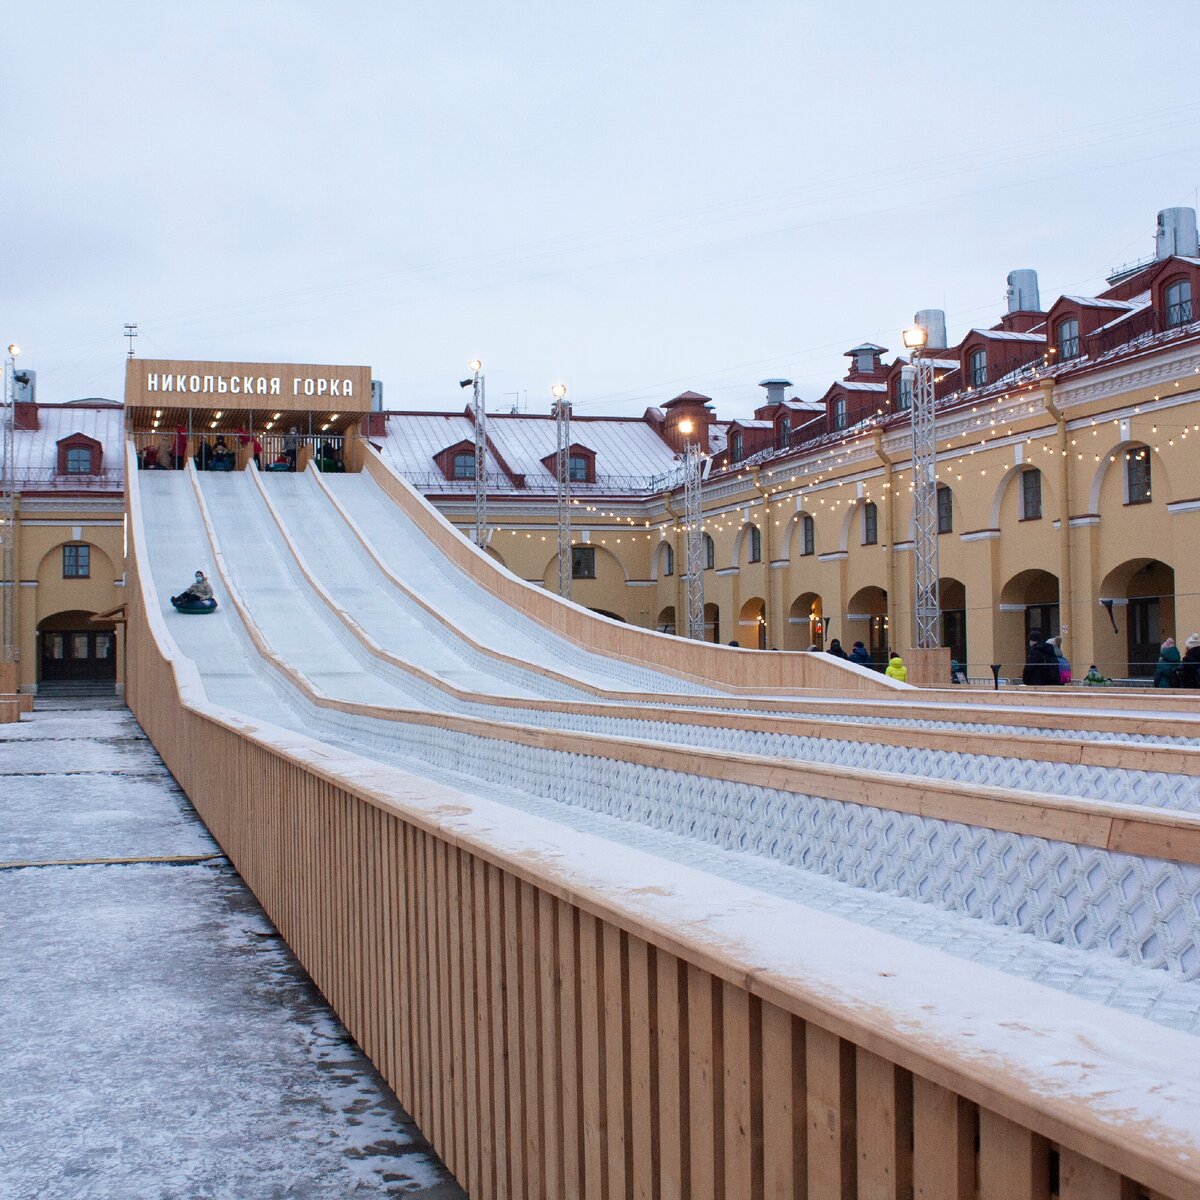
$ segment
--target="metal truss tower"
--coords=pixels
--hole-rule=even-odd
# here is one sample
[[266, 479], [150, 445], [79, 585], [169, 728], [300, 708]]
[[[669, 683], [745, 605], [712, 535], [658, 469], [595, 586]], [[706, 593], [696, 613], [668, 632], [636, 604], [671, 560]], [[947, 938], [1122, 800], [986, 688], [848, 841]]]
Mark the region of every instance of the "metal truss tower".
[[552, 388], [557, 437], [556, 470], [557, 492], [558, 588], [559, 596], [570, 600], [572, 589], [571, 515], [570, 462], [570, 405], [565, 399], [567, 390], [565, 385], [557, 384]]
[[472, 372], [472, 406], [474, 425], [475, 456], [474, 460], [475, 476], [475, 544], [482, 549], [486, 544], [488, 532], [487, 528], [486, 457], [487, 445], [486, 438], [485, 383], [482, 371], [482, 362], [473, 359], [469, 365]]
[[16, 656], [15, 611], [17, 592], [15, 545], [16, 538], [15, 515], [15, 433], [16, 346], [11, 346], [4, 366], [3, 395], [0, 419], [2, 426], [2, 444], [0, 448], [0, 544], [0, 661], [11, 662]]
[[913, 353], [912, 448], [914, 523], [914, 609], [916, 646], [922, 650], [940, 646], [940, 626], [936, 461], [937, 452], [934, 401], [934, 366], [917, 351]]
[[705, 633], [704, 618], [702, 504], [702, 479], [703, 455], [698, 443], [690, 441], [685, 443], [683, 463], [685, 524], [685, 563], [687, 610], [687, 637], [696, 640], [704, 640]]

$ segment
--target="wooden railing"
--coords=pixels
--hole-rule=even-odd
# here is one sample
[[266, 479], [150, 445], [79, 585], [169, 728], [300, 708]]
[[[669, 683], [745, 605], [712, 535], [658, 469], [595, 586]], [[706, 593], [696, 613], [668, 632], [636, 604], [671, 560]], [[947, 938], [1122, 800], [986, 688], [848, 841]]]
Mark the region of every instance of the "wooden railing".
[[145, 545], [132, 482], [127, 695], [146, 732], [293, 951], [472, 1198], [722, 1200], [894, 1198], [1009, 1200], [1190, 1200], [1200, 1193], [1200, 1128], [1194, 1039], [812, 911], [799, 933], [792, 905], [502, 807], [217, 708], [208, 701], [195, 666], [176, 651], [138, 558]]

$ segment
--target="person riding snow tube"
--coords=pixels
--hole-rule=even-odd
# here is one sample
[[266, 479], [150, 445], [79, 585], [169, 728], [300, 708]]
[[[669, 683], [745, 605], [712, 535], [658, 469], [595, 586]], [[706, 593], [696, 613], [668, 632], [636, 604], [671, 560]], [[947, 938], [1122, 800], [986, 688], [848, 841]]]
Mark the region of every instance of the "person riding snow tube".
[[216, 610], [217, 604], [212, 589], [203, 572], [198, 570], [195, 574], [195, 581], [179, 595], [171, 597], [171, 602], [177, 611], [189, 613], [210, 613]]

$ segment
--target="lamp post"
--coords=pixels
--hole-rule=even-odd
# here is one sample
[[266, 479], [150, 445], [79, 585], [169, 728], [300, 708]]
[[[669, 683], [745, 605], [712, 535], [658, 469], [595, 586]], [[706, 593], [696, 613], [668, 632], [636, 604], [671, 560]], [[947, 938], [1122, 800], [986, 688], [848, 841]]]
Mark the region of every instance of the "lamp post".
[[554, 401], [553, 409], [556, 419], [557, 445], [556, 466], [557, 486], [558, 594], [565, 599], [570, 599], [572, 587], [570, 493], [569, 456], [570, 444], [570, 407], [566, 400], [567, 386], [558, 382], [551, 390]]
[[2, 427], [2, 445], [0, 449], [0, 524], [3, 530], [0, 545], [0, 661], [7, 663], [14, 661], [16, 653], [15, 612], [17, 597], [15, 549], [15, 416], [16, 358], [20, 353], [20, 346], [14, 343], [9, 345], [4, 367], [3, 406], [0, 412]]
[[685, 418], [677, 426], [684, 439], [683, 468], [685, 521], [685, 561], [687, 613], [687, 636], [694, 640], [704, 640], [703, 550], [702, 519], [702, 465], [703, 455], [699, 443], [689, 437], [694, 431], [694, 422]]
[[484, 377], [482, 373], [482, 361], [473, 358], [468, 365], [472, 374], [469, 382], [472, 388], [472, 411], [474, 426], [475, 521], [475, 544], [482, 549], [485, 545], [487, 538], [486, 513], [486, 423]]
[[934, 366], [921, 355], [928, 342], [928, 331], [923, 325], [915, 324], [903, 332], [904, 345], [910, 351], [914, 370], [911, 413], [914, 525], [914, 611], [916, 647], [922, 651], [939, 647], [940, 605], [938, 591], [937, 498], [936, 475], [936, 435], [934, 401]]

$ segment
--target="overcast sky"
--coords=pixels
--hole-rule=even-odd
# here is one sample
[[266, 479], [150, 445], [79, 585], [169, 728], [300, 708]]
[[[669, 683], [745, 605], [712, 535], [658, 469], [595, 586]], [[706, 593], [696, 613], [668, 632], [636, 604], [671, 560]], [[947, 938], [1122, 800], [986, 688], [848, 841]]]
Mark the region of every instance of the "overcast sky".
[[548, 409], [550, 384], [563, 378], [580, 413], [636, 413], [689, 387], [715, 397], [721, 415], [746, 415], [759, 399], [758, 380], [782, 374], [812, 399], [845, 370], [841, 352], [865, 338], [898, 350], [899, 332], [918, 307], [945, 307], [952, 337], [999, 318], [1009, 269], [1036, 267], [1045, 304], [1063, 291], [1097, 290], [1112, 266], [1151, 254], [1156, 210], [1194, 202], [1200, 179], [1200, 100], [1195, 91], [1196, 6], [1187, 0], [1027, 3], [650, 2], [589, 4], [261, 0], [104, 4], [50, 1], [9, 7], [1, 88], [6, 139], [2, 342], [19, 341], [44, 402], [122, 394], [125, 321], [139, 323], [139, 355], [219, 360], [367, 363], [384, 383], [387, 408], [460, 408], [467, 359], [484, 359], [490, 409]]

